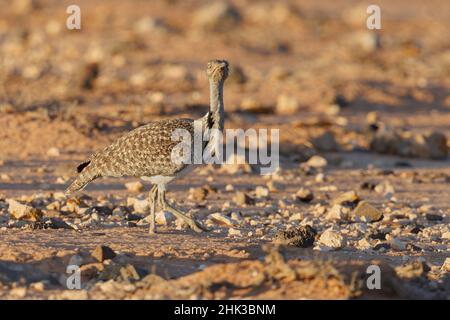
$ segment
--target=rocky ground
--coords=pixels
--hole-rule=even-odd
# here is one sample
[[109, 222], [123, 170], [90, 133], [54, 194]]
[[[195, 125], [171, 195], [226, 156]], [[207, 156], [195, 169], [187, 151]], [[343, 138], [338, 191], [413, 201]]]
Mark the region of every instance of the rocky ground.
[[[383, 28], [378, 32], [365, 29], [367, 3], [351, 1], [235, 1], [231, 2], [161, 1], [79, 1], [82, 13], [82, 31], [70, 31], [65, 28], [67, 2], [15, 0], [0, 12], [0, 299], [48, 299], [279, 298], [296, 299], [401, 298], [450, 299], [450, 163], [448, 156], [450, 129], [450, 43], [448, 38], [450, 6], [438, 1], [380, 1]], [[97, 180], [78, 196], [67, 199], [62, 192], [75, 174], [75, 167], [90, 154], [136, 126], [158, 119], [201, 116], [207, 111], [208, 93], [205, 65], [210, 58], [228, 58], [233, 70], [225, 86], [226, 128], [271, 128], [280, 130], [280, 168], [272, 175], [260, 176], [258, 167], [246, 164], [203, 166], [171, 184], [168, 199], [211, 229], [198, 235], [166, 212], [157, 213], [157, 235], [148, 235], [148, 187], [133, 178]], [[67, 290], [68, 265], [81, 266], [81, 290]], [[381, 290], [369, 290], [366, 284], [370, 264], [381, 267]]]

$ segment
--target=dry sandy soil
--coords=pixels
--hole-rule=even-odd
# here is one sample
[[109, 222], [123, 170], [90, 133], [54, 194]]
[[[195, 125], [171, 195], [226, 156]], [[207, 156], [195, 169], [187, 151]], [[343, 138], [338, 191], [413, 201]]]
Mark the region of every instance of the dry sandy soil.
[[[450, 134], [450, 3], [443, 1], [378, 1], [382, 11], [382, 31], [370, 31], [365, 26], [367, 4], [363, 1], [233, 1], [231, 6], [181, 0], [151, 1], [78, 1], [82, 15], [82, 31], [65, 29], [66, 8], [72, 1], [0, 1], [0, 28], [0, 298], [38, 299], [217, 298], [332, 299], [403, 298], [448, 299], [450, 295], [450, 162], [447, 157]], [[137, 181], [131, 178], [98, 180], [88, 186], [78, 198], [66, 199], [60, 195], [75, 175], [75, 168], [87, 156], [133, 128], [157, 119], [184, 117], [197, 118], [207, 112], [209, 95], [205, 67], [211, 58], [227, 58], [233, 71], [225, 86], [226, 128], [280, 128], [280, 168], [275, 174], [263, 177], [253, 165], [205, 166], [174, 182], [169, 189], [169, 199], [212, 229], [199, 235], [174, 220], [158, 225], [158, 234], [150, 237], [145, 217], [146, 190], [128, 191], [124, 183]], [[300, 247], [289, 242], [278, 247], [279, 232], [305, 230], [307, 225], [315, 229], [310, 242]], [[67, 265], [81, 265], [82, 290], [66, 290]], [[381, 290], [369, 290], [366, 285], [368, 265], [381, 266]], [[97, 261], [91, 254], [97, 246], [107, 246], [115, 252]], [[356, 219], [358, 206], [367, 202], [374, 208], [365, 219]], [[37, 214], [21, 218], [13, 213], [14, 204]], [[222, 224], [211, 217], [219, 213]]]

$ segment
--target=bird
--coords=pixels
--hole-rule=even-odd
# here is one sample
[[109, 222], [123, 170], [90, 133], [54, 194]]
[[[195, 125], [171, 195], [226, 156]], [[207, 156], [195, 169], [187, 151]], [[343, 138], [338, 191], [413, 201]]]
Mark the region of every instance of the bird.
[[[138, 177], [145, 181], [149, 181], [153, 185], [148, 195], [150, 214], [150, 221], [149, 234], [156, 234], [155, 217], [155, 211], [158, 207], [171, 213], [176, 217], [185, 221], [190, 228], [196, 232], [209, 231], [202, 224], [169, 204], [166, 199], [167, 185], [175, 179], [188, 173], [196, 164], [173, 161], [171, 154], [178, 142], [173, 140], [172, 136], [175, 130], [180, 129], [186, 130], [193, 138], [194, 134], [194, 123], [200, 123], [205, 138], [202, 144], [202, 152], [209, 150], [214, 150], [215, 137], [207, 132], [223, 132], [225, 115], [223, 93], [224, 85], [229, 73], [229, 64], [227, 60], [217, 60], [208, 61], [206, 73], [209, 81], [210, 99], [209, 109], [205, 115], [199, 119], [167, 119], [152, 121], [129, 132], [108, 146], [94, 153], [76, 167], [78, 174], [66, 190], [65, 194], [69, 196], [87, 186], [90, 182], [103, 177]], [[194, 151], [194, 139], [189, 139], [193, 142], [188, 146]]]

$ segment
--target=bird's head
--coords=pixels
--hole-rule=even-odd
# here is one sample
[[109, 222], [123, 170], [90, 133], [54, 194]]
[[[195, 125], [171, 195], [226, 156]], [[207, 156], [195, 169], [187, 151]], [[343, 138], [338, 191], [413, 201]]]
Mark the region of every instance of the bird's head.
[[229, 63], [225, 60], [212, 60], [208, 62], [207, 69], [207, 74], [209, 79], [214, 81], [215, 82], [224, 81], [227, 79], [229, 72]]

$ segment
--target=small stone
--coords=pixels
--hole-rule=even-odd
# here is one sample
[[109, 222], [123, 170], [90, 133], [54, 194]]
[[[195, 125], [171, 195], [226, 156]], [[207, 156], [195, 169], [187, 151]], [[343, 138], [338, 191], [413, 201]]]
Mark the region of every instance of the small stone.
[[327, 213], [326, 218], [328, 220], [342, 220], [347, 219], [350, 209], [339, 204], [335, 204]]
[[[326, 181], [326, 177], [324, 173], [318, 173], [315, 177], [315, 182], [320, 183], [322, 183]], [[330, 186], [326, 186], [327, 189]]]
[[296, 114], [299, 110], [300, 106], [298, 101], [295, 97], [283, 94], [278, 97], [276, 107], [276, 111], [278, 114], [285, 115], [291, 115]]
[[58, 148], [54, 147], [51, 148], [47, 150], [47, 155], [51, 157], [56, 157], [60, 156], [60, 152]]
[[81, 203], [80, 199], [76, 198], [69, 198], [66, 202], [66, 206], [65, 206], [67, 211], [71, 212], [78, 213], [78, 210]]
[[[149, 203], [147, 199], [142, 199], [142, 200], [134, 198], [130, 198], [133, 199], [132, 204], [133, 207], [135, 212], [140, 213], [146, 213], [149, 209]], [[128, 199], [130, 199], [129, 197]]]
[[360, 240], [357, 243], [357, 249], [362, 250], [366, 250], [371, 248], [371, 244], [369, 243], [367, 239], [364, 238]]
[[116, 254], [111, 248], [107, 246], [102, 245], [96, 247], [90, 255], [98, 261], [101, 262], [112, 259], [116, 256]]
[[9, 212], [14, 219], [18, 220], [39, 221], [40, 219], [43, 215], [42, 211], [29, 205], [23, 204], [15, 200], [11, 199], [7, 199], [7, 201], [9, 205]]
[[313, 246], [315, 237], [317, 233], [315, 229], [308, 225], [302, 226], [293, 230], [283, 231], [278, 231], [274, 238], [274, 243], [279, 244], [291, 246], [295, 246], [305, 248]]
[[232, 227], [236, 225], [236, 223], [231, 219], [225, 215], [224, 215], [220, 213], [212, 213], [214, 214], [210, 214], [208, 217], [216, 223], [220, 225], [223, 225], [228, 227]]
[[296, 194], [297, 199], [303, 202], [307, 202], [305, 203], [311, 202], [314, 198], [314, 196], [311, 190], [303, 188], [302, 188], [298, 190]]
[[137, 193], [142, 191], [144, 189], [144, 185], [139, 181], [135, 181], [137, 182], [131, 182], [125, 183], [125, 187], [126, 187], [128, 191]]
[[322, 168], [326, 166], [327, 166], [328, 162], [325, 158], [317, 155], [315, 155], [310, 158], [309, 159], [306, 163], [308, 166], [316, 168]]
[[45, 286], [44, 282], [40, 281], [42, 282], [37, 282], [30, 284], [30, 289], [35, 290], [33, 291], [41, 292], [45, 290]]
[[360, 199], [356, 191], [352, 190], [351, 190], [340, 195], [333, 200], [333, 204], [337, 204], [341, 205], [348, 206], [352, 207], [358, 203]]
[[55, 210], [57, 211], [61, 209], [61, 203], [58, 201], [54, 201], [50, 203], [45, 207], [49, 210]]
[[245, 193], [243, 192], [237, 192], [233, 198], [233, 201], [238, 205], [251, 205], [255, 204], [255, 200]]
[[23, 287], [17, 287], [12, 289], [11, 289], [9, 293], [11, 296], [17, 299], [23, 299], [27, 294], [27, 288]]
[[225, 186], [225, 190], [228, 192], [230, 192], [234, 191], [234, 186], [230, 184], [228, 184]]
[[[161, 225], [169, 225], [173, 220], [174, 222], [175, 218], [170, 212], [164, 211], [158, 211], [160, 212], [156, 212], [155, 217], [156, 224], [157, 223]], [[147, 221], [149, 221], [150, 216], [147, 216]]]
[[393, 249], [397, 251], [404, 251], [406, 248], [406, 243], [403, 241], [397, 238], [391, 238], [390, 241], [390, 245], [392, 248]]
[[195, 201], [204, 201], [206, 198], [209, 192], [207, 188], [201, 187], [197, 188], [190, 188], [189, 193], [189, 198]]
[[319, 239], [319, 243], [327, 248], [334, 250], [340, 249], [345, 246], [345, 238], [339, 233], [330, 229], [326, 229], [321, 235]]
[[240, 230], [232, 228], [231, 227], [228, 231], [228, 235], [231, 236], [235, 236], [239, 237], [243, 235], [242, 234]]
[[317, 150], [326, 152], [337, 151], [339, 147], [336, 141], [333, 133], [329, 131], [328, 131], [315, 138], [311, 141], [313, 145]]
[[376, 185], [374, 189], [377, 193], [383, 194], [383, 196], [387, 199], [391, 200], [393, 198], [395, 191], [394, 187], [392, 185], [389, 181], [383, 181], [383, 182]]
[[232, 219], [239, 223], [243, 221], [243, 218], [240, 212], [238, 211], [236, 212], [232, 212], [231, 215], [231, 219]]
[[383, 217], [383, 215], [381, 211], [376, 208], [366, 201], [360, 201], [354, 211], [352, 213], [352, 217], [355, 221], [372, 222], [380, 221]]
[[257, 186], [255, 190], [256, 197], [260, 198], [264, 198], [269, 196], [269, 189], [265, 187], [259, 186]]

